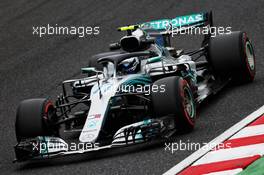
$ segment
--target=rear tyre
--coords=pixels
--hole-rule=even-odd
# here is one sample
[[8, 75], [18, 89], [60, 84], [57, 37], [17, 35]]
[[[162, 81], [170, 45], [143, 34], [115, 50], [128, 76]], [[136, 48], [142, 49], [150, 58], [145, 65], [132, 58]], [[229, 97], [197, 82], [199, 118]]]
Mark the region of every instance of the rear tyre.
[[38, 136], [58, 136], [58, 128], [53, 125], [56, 122], [57, 118], [55, 109], [51, 102], [46, 99], [30, 99], [22, 101], [19, 106], [17, 110], [15, 127], [17, 140], [18, 142], [24, 139], [37, 137]]
[[192, 131], [195, 125], [196, 113], [196, 105], [193, 96], [192, 92], [186, 80], [180, 77], [175, 76], [171, 77], [166, 77], [153, 83], [159, 87], [164, 86], [164, 92], [160, 92], [152, 93], [153, 108], [156, 116], [159, 117], [171, 115], [175, 117], [175, 125], [177, 130], [181, 132], [188, 132]]
[[221, 76], [219, 77], [226, 78], [231, 77], [235, 82], [242, 83], [250, 82], [254, 80], [255, 75], [256, 71], [255, 62], [255, 56], [254, 52], [253, 47], [249, 39], [244, 32], [239, 31], [229, 34], [219, 35], [215, 37], [210, 38], [209, 44], [208, 55], [208, 61], [212, 66], [214, 72], [216, 76]]

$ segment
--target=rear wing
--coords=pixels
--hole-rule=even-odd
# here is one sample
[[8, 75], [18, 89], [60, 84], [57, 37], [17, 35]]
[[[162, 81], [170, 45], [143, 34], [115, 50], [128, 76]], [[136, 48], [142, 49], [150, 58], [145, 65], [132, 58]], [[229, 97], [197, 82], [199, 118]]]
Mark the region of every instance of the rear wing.
[[[156, 43], [161, 46], [170, 47], [171, 47], [171, 34], [175, 31], [179, 31], [188, 30], [191, 28], [203, 27], [205, 26], [212, 27], [213, 25], [213, 20], [212, 13], [211, 11], [209, 12], [204, 12], [187, 15], [183, 16], [179, 16], [172, 19], [164, 19], [156, 20], [139, 24], [139, 26], [142, 30], [146, 31], [149, 35], [150, 36], [155, 36], [156, 40]], [[204, 34], [204, 38], [202, 42], [202, 46], [206, 45], [208, 43], [210, 36], [211, 38], [211, 34], [209, 31], [208, 34]]]
[[212, 12], [206, 12], [204, 13], [197, 13], [183, 16], [179, 16], [172, 19], [161, 19], [143, 23], [138, 25], [141, 27], [139, 28], [146, 29], [152, 29], [160, 31], [165, 31], [169, 29], [174, 29], [186, 27], [200, 27], [209, 25], [213, 27]]

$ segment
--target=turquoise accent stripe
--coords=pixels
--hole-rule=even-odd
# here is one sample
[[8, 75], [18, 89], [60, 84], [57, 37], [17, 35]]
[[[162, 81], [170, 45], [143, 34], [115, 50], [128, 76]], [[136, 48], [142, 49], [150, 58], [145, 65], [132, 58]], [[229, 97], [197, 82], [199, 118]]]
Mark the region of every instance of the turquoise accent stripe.
[[144, 76], [140, 76], [126, 81], [121, 85], [125, 85], [138, 84], [148, 84], [152, 83], [152, 82], [149, 76], [143, 75]]
[[129, 81], [124, 83], [122, 83], [127, 85], [140, 84], [145, 84], [143, 85], [148, 84], [149, 84], [149, 83], [142, 81], [135, 80], [131, 80]]

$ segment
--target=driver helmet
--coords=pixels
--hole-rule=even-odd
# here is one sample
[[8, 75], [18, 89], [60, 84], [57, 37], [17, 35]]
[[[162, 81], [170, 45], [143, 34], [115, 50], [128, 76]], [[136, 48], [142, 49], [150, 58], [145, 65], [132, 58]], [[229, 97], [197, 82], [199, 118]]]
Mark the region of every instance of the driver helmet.
[[123, 61], [120, 64], [119, 62], [118, 69], [119, 71], [124, 74], [132, 74], [137, 73], [140, 69], [140, 61], [137, 57], [133, 57], [128, 59], [127, 59]]

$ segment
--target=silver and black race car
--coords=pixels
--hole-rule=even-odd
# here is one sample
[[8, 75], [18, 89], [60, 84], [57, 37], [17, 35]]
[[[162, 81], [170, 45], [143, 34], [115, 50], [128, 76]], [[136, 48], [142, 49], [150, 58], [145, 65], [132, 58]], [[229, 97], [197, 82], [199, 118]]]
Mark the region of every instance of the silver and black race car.
[[[199, 104], [209, 96], [216, 93], [231, 81], [237, 84], [252, 82], [255, 76], [255, 58], [252, 45], [245, 33], [240, 31], [211, 37], [210, 33], [204, 35], [201, 48], [186, 53], [182, 50], [172, 47], [170, 40], [172, 30], [167, 30], [173, 25], [174, 30], [185, 30], [205, 26], [213, 26], [212, 13], [198, 13], [196, 14], [177, 17], [171, 20], [164, 19], [141, 24], [122, 27], [118, 29], [128, 33], [118, 41], [110, 45], [110, 52], [98, 54], [89, 59], [89, 66], [81, 69], [85, 76], [84, 78], [62, 81], [62, 93], [54, 103], [44, 98], [29, 99], [21, 102], [17, 110], [17, 114], [15, 123], [17, 143], [15, 147], [16, 161], [47, 158], [59, 156], [84, 153], [97, 150], [130, 145], [141, 143], [160, 138], [169, 138], [176, 132], [190, 132], [195, 127], [196, 109]], [[78, 133], [78, 142], [70, 142], [63, 137], [64, 131]], [[177, 26], [181, 20], [181, 27]]]

